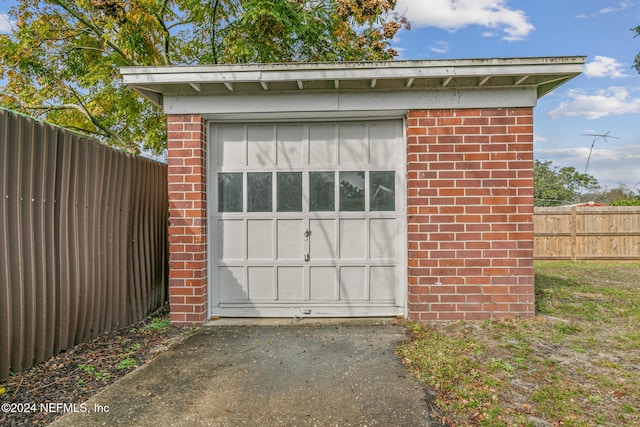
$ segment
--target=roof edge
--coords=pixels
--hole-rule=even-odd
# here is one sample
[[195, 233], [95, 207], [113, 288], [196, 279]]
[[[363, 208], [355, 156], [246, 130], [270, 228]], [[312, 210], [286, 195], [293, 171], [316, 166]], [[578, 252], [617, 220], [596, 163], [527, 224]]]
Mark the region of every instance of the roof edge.
[[476, 58], [456, 59], [384, 61], [352, 61], [330, 62], [300, 62], [278, 63], [227, 64], [205, 65], [134, 66], [121, 67], [120, 71], [123, 76], [128, 75], [147, 74], [206, 73], [243, 72], [270, 71], [297, 71], [332, 70], [403, 69], [449, 67], [460, 67], [513, 66], [560, 65], [577, 65], [582, 66], [586, 61], [586, 56], [555, 56], [551, 57]]

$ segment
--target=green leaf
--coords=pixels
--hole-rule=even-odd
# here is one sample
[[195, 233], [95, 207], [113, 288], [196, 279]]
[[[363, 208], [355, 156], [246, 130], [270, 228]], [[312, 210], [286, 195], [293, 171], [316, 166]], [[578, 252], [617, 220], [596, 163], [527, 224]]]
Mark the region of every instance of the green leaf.
[[400, 28], [409, 26], [405, 18], [393, 14], [394, 0], [202, 0], [139, 0], [134, 2], [123, 0], [19, 0], [9, 13], [17, 28], [11, 35], [0, 35], [0, 77], [5, 80], [0, 90], [0, 105], [94, 136], [106, 143], [133, 152], [144, 150], [160, 153], [166, 146], [166, 121], [162, 110], [123, 85], [119, 72], [120, 67], [129, 65], [146, 66], [221, 63], [363, 60], [390, 60], [397, 54], [390, 47], [390, 42]]

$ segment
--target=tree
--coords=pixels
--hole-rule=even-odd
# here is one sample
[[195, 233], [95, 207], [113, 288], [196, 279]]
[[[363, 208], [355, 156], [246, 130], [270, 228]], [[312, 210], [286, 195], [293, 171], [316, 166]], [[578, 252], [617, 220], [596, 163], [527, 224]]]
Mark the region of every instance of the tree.
[[614, 206], [640, 206], [640, 192], [635, 191], [625, 184], [620, 183], [617, 187], [611, 189], [607, 188], [592, 194], [587, 195], [590, 199], [597, 202], [604, 203]]
[[573, 203], [577, 201], [583, 191], [592, 191], [599, 188], [597, 179], [591, 175], [578, 172], [574, 167], [566, 167], [560, 168], [552, 166], [552, 161], [542, 161], [536, 160], [534, 163], [534, 204], [537, 206], [555, 206]]
[[0, 34], [0, 78], [7, 81], [0, 89], [0, 104], [97, 137], [110, 144], [134, 152], [140, 148], [160, 152], [166, 141], [166, 120], [160, 109], [123, 86], [119, 73], [121, 66], [148, 66], [226, 63], [364, 60], [391, 60], [398, 54], [390, 46], [390, 42], [400, 28], [409, 26], [405, 18], [392, 13], [396, 0], [211, 0], [207, 2], [200, 0], [19, 0], [18, 5], [9, 12], [16, 25], [12, 34]]

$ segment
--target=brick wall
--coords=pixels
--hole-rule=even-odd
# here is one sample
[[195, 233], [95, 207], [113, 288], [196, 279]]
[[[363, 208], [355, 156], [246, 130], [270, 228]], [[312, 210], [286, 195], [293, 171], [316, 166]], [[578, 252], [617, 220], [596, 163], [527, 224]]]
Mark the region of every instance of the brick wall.
[[464, 319], [475, 320], [508, 317], [530, 317], [534, 315], [533, 224], [533, 108], [509, 108], [505, 109], [472, 109], [412, 111], [407, 116], [408, 232], [409, 318], [416, 320], [445, 320]]
[[[409, 285], [408, 306], [409, 318], [416, 320], [448, 320], [459, 319], [478, 320], [494, 317], [529, 317], [534, 315], [533, 226], [533, 113], [531, 108], [469, 109], [412, 111], [407, 116], [408, 274]], [[206, 189], [206, 122], [198, 115], [169, 115], [168, 120], [168, 160], [170, 269], [169, 292], [172, 322], [178, 324], [201, 324], [207, 318]]]
[[206, 132], [205, 121], [198, 115], [168, 115], [168, 169], [170, 266], [169, 275], [169, 297], [171, 322], [177, 324], [201, 324], [207, 317], [207, 267], [206, 240], [207, 236], [206, 221]]

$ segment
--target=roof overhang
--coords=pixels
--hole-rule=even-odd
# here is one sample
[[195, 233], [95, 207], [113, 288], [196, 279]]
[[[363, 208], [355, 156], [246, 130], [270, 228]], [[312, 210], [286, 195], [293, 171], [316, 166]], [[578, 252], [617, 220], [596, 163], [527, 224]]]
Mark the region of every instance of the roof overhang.
[[125, 67], [121, 69], [124, 83], [170, 113], [198, 113], [213, 116], [221, 114], [246, 113], [299, 111], [301, 99], [313, 99], [313, 110], [321, 112], [348, 110], [357, 110], [369, 106], [374, 111], [382, 109], [371, 105], [376, 102], [391, 103], [383, 109], [401, 111], [420, 105], [424, 108], [444, 108], [452, 102], [459, 107], [484, 106], [483, 102], [508, 107], [515, 103], [535, 105], [536, 100], [582, 72], [585, 61], [583, 56], [566, 57], [502, 58], [413, 61], [308, 63], [141, 67]]

